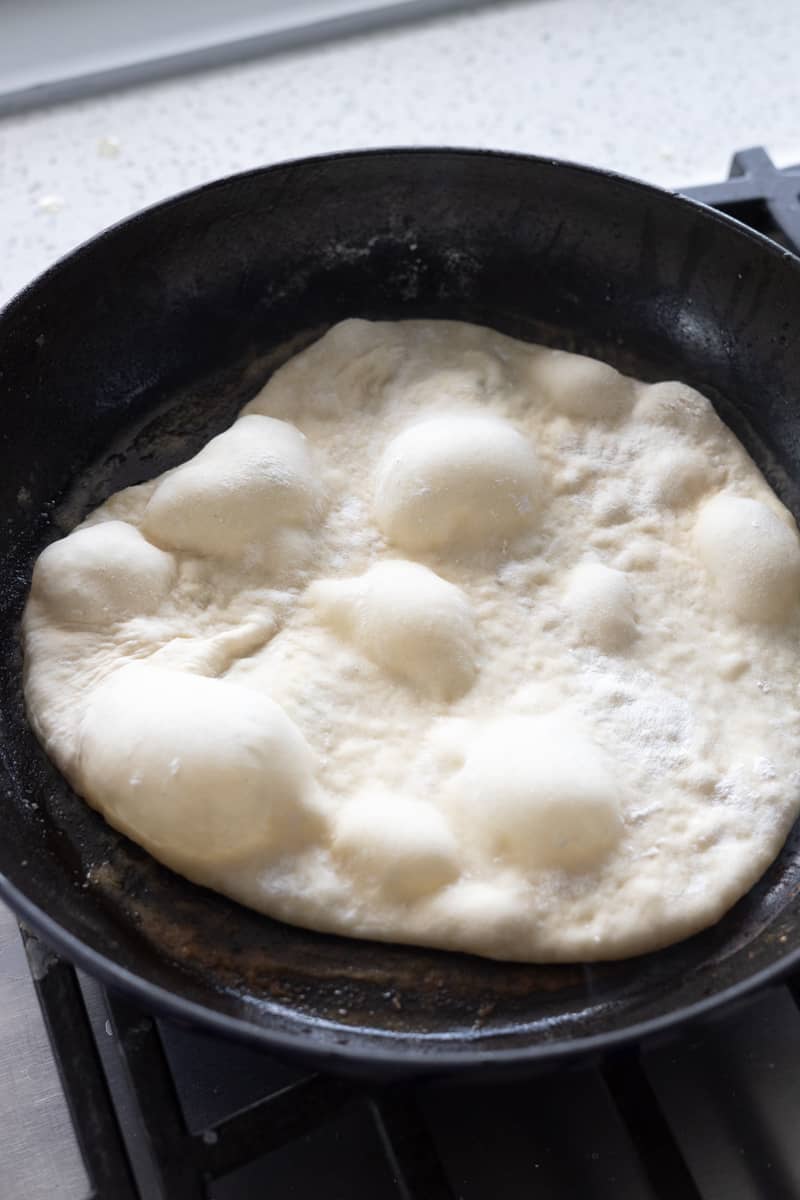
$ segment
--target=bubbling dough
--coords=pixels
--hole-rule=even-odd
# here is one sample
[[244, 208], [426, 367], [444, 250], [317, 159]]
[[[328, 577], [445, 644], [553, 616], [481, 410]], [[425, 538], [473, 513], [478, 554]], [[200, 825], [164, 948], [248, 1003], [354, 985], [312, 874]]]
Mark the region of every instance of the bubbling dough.
[[664, 381], [659, 383], [640, 386], [633, 413], [634, 419], [682, 432], [688, 432], [697, 435], [713, 428], [715, 416], [712, 406], [701, 393], [679, 381]]
[[476, 930], [476, 949], [481, 953], [500, 958], [514, 958], [513, 948], [526, 933], [525, 899], [518, 887], [510, 886], [507, 876], [501, 883], [488, 883], [462, 876], [451, 885], [441, 897], [434, 897], [432, 907], [441, 911], [442, 919], [455, 931], [464, 925]]
[[224, 681], [133, 662], [115, 671], [93, 692], [80, 730], [79, 789], [112, 823], [168, 863], [191, 875], [259, 853], [267, 859], [288, 852], [320, 833], [320, 820], [313, 807], [313, 758], [303, 736], [278, 705], [265, 696]]
[[712, 467], [696, 449], [676, 445], [659, 451], [646, 465], [650, 489], [655, 502], [671, 510], [678, 510], [695, 502], [711, 485], [715, 473]]
[[633, 604], [633, 595], [629, 579], [625, 573], [596, 562], [579, 564], [570, 574], [565, 600], [566, 605], [574, 620], [582, 640], [608, 652], [619, 651], [633, 640], [637, 632]]
[[477, 829], [490, 854], [502, 856], [524, 870], [542, 868], [582, 871], [596, 867], [615, 849], [622, 835], [621, 788], [604, 756], [585, 734], [560, 719], [509, 717], [492, 722], [478, 734], [463, 768], [453, 783], [453, 806], [465, 824]]
[[700, 511], [694, 530], [695, 539], [701, 558], [716, 584], [719, 603], [744, 620], [758, 622], [775, 622], [785, 620], [796, 607], [800, 594], [800, 545], [796, 531], [760, 500], [723, 493], [710, 500]]
[[322, 617], [339, 635], [349, 639], [375, 663], [429, 695], [451, 701], [471, 688], [476, 672], [476, 631], [473, 611], [465, 593], [420, 564], [391, 560], [374, 565], [365, 575], [355, 579], [317, 581], [310, 589], [309, 598]]
[[279, 536], [288, 528], [310, 526], [317, 516], [320, 504], [319, 490], [305, 437], [292, 425], [256, 413], [241, 417], [227, 430], [210, 441], [195, 457], [165, 476], [155, 490], [145, 510], [142, 526], [146, 535], [159, 544], [194, 555], [216, 557], [229, 560], [267, 562], [279, 556], [287, 541]]
[[377, 471], [374, 508], [376, 522], [389, 540], [411, 552], [448, 548], [451, 544], [477, 546], [513, 537], [531, 526], [539, 506], [541, 485], [540, 471], [533, 444], [508, 423], [495, 417], [471, 414], [436, 417], [412, 425], [391, 441], [381, 458]]
[[176, 563], [171, 555], [149, 544], [135, 527], [120, 521], [108, 521], [75, 530], [70, 535], [50, 545], [40, 556], [34, 568], [31, 593], [44, 607], [56, 624], [74, 624], [105, 625], [156, 611], [176, 581]]
[[607, 420], [619, 417], [631, 409], [633, 401], [633, 382], [605, 363], [565, 351], [553, 351], [548, 354], [534, 357], [532, 375], [533, 388], [559, 412], [570, 417]]
[[443, 321], [384, 322], [344, 321], [276, 371], [229, 429], [182, 466], [112, 496], [75, 531], [42, 552], [23, 619], [25, 698], [31, 726], [70, 784], [111, 822], [176, 871], [275, 918], [313, 929], [524, 961], [595, 961], [651, 951], [712, 924], [745, 892], [774, 860], [800, 807], [800, 545], [793, 520], [705, 397], [680, 382], [640, 383], [588, 358], [516, 342], [490, 329]]
[[351, 878], [368, 890], [378, 890], [397, 902], [411, 902], [439, 889], [456, 879], [460, 873], [458, 845], [442, 814], [429, 804], [377, 789], [346, 803], [336, 817], [331, 852]]

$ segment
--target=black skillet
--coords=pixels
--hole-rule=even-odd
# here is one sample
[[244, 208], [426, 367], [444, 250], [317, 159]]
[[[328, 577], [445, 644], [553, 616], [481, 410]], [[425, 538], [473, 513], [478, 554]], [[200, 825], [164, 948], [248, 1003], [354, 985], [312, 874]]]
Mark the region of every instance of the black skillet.
[[508, 966], [465, 956], [322, 936], [271, 921], [174, 875], [109, 827], [73, 794], [44, 756], [25, 722], [18, 625], [36, 552], [114, 490], [172, 467], [224, 426], [279, 362], [346, 315], [373, 318], [446, 317], [488, 324], [511, 335], [595, 355], [638, 377], [683, 379], [710, 395], [795, 515], [800, 514], [800, 260], [726, 217], [634, 181], [562, 163], [488, 152], [416, 150], [345, 154], [283, 165], [224, 180], [161, 205], [105, 233], [60, 263], [19, 296], [0, 319], [0, 396], [2, 400], [1, 551], [0, 895], [65, 956], [154, 1010], [326, 1067], [377, 1077], [466, 1073], [497, 1079], [661, 1029], [772, 979], [800, 959], [800, 830], [754, 890], [718, 926], [669, 950], [621, 963], [587, 966]]

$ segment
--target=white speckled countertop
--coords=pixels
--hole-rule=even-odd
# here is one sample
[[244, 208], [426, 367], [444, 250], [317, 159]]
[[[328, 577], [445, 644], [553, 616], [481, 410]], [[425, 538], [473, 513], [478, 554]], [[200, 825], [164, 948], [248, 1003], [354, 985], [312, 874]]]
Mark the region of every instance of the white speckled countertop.
[[[345, 148], [399, 144], [459, 144], [528, 151], [602, 165], [672, 187], [722, 178], [734, 149], [765, 143], [780, 166], [800, 159], [800, 4], [793, 0], [517, 0], [178, 79], [0, 120], [0, 303], [60, 255], [107, 225], [161, 198], [224, 174], [291, 157]], [[5, 1148], [0, 1160], [0, 1194], [6, 1200], [57, 1194], [67, 1200], [80, 1196], [85, 1184], [74, 1147], [69, 1147], [63, 1104], [12, 921], [0, 907], [0, 1112]]]

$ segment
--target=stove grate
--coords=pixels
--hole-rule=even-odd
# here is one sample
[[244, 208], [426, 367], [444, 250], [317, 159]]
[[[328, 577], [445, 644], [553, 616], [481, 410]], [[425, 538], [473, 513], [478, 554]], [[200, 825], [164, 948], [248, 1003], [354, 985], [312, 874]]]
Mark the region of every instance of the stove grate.
[[[85, 994], [75, 970], [25, 930], [26, 949], [96, 1200], [237, 1200], [259, 1193], [346, 1200], [527, 1200], [532, 1190], [543, 1200], [764, 1200], [797, 1200], [800, 1185], [800, 1011], [796, 999], [800, 978], [764, 991], [689, 1028], [608, 1057], [516, 1084], [374, 1088], [278, 1065], [265, 1056], [152, 1018], [115, 993], [102, 992], [117, 1071], [98, 1052], [97, 1030], [87, 1015]], [[256, 1101], [247, 1089], [222, 1096], [212, 1119], [194, 1123], [185, 1089], [201, 1059], [213, 1075], [226, 1058], [233, 1059], [233, 1075], [240, 1075], [244, 1064], [265, 1088]], [[141, 1144], [133, 1153], [137, 1123]]]
[[683, 194], [724, 212], [772, 238], [794, 253], [800, 253], [800, 165], [780, 169], [776, 167], [765, 149], [757, 146], [737, 152], [732, 159], [727, 180], [720, 183], [681, 189]]

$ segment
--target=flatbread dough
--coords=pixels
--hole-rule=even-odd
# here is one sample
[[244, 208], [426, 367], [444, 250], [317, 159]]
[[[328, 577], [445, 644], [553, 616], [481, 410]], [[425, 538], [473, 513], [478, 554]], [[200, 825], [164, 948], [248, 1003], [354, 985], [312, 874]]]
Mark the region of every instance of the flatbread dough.
[[707, 400], [681, 383], [641, 384], [592, 359], [514, 341], [488, 329], [450, 322], [371, 323], [345, 321], [277, 372], [233, 425], [182, 467], [114, 496], [38, 559], [24, 621], [26, 699], [31, 722], [50, 755], [82, 796], [167, 865], [256, 909], [316, 929], [532, 961], [593, 960], [631, 955], [662, 946], [712, 923], [755, 882], [779, 850], [800, 807], [800, 712], [797, 677], [800, 636], [800, 545], [794, 521]]

